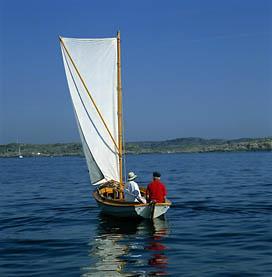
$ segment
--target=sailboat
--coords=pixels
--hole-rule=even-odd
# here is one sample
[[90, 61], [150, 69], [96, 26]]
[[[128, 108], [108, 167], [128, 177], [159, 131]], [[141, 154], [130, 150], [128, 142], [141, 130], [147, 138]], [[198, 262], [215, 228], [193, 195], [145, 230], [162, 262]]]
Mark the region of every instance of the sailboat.
[[22, 156], [20, 146], [19, 144], [18, 155], [18, 156], [21, 160], [23, 158], [23, 154]]
[[18, 158], [21, 159], [23, 158], [23, 156], [21, 152], [21, 145], [19, 143], [17, 138], [18, 150]]
[[[155, 218], [160, 216], [168, 210], [171, 204], [168, 200], [164, 203], [148, 203], [128, 202], [124, 200], [123, 154], [122, 98], [121, 75], [121, 65], [120, 32], [118, 32], [117, 37], [109, 38], [93, 38], [84, 39], [59, 37], [65, 70], [75, 115], [88, 168], [91, 184], [97, 185], [92, 195], [105, 214], [121, 217], [132, 217]], [[142, 196], [145, 196], [145, 188], [140, 188]]]

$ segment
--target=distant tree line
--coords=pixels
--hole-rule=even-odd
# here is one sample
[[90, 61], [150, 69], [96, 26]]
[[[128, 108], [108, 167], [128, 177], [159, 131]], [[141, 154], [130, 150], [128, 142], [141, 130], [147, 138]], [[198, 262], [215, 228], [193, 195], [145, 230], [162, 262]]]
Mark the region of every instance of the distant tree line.
[[[215, 152], [219, 152], [264, 151], [272, 151], [272, 137], [268, 137], [266, 138], [246, 138], [230, 140], [218, 139], [187, 138], [179, 138], [171, 140], [161, 141], [131, 142], [126, 143], [124, 151], [128, 154], [165, 153], [192, 153]], [[19, 147], [20, 149], [20, 153], [24, 156], [80, 156], [84, 154], [80, 143], [67, 143], [45, 144], [25, 144], [9, 143], [11, 144], [0, 145], [0, 157], [13, 157], [19, 155]]]

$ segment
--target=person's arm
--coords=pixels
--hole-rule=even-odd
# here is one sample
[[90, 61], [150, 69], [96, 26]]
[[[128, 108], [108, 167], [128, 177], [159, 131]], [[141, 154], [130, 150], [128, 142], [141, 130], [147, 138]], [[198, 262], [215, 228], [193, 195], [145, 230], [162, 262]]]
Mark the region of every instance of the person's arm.
[[138, 186], [137, 188], [136, 186], [133, 190], [133, 194], [137, 200], [141, 195]]
[[139, 187], [137, 191], [136, 189], [134, 194], [136, 199], [141, 203], [146, 203], [146, 201], [141, 195], [141, 191], [140, 193]]
[[132, 182], [132, 191], [133, 197], [137, 200], [139, 200], [137, 201], [141, 203], [143, 202], [141, 198], [141, 195], [139, 187], [137, 183], [136, 182]]

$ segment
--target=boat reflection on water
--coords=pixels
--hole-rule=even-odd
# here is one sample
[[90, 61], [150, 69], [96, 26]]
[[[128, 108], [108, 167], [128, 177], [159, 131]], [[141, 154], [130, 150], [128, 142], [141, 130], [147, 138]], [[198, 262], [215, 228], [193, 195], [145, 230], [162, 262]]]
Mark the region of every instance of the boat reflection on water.
[[150, 240], [145, 248], [147, 250], [153, 251], [152, 252], [151, 257], [148, 261], [148, 264], [153, 267], [157, 268], [156, 272], [152, 271], [152, 274], [157, 275], [155, 274], [162, 275], [166, 274], [165, 269], [167, 268], [168, 260], [166, 253], [167, 249], [165, 245], [163, 243], [164, 238], [168, 235], [168, 229], [165, 220], [162, 220], [158, 218], [159, 219], [154, 219], [152, 223], [153, 223], [153, 230], [152, 232], [153, 236]]
[[163, 275], [167, 275], [167, 266], [168, 262], [167, 253], [168, 249], [164, 244], [164, 240], [168, 237], [169, 231], [167, 221], [163, 218], [158, 218], [151, 220], [143, 220], [110, 218], [100, 214], [96, 235], [91, 241], [89, 254], [90, 260], [90, 266], [82, 268], [82, 276], [130, 276]]

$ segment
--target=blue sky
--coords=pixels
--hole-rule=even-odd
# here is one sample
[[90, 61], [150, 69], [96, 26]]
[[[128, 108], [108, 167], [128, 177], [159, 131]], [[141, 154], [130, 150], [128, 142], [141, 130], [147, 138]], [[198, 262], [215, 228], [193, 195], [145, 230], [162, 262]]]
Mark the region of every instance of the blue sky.
[[208, 0], [150, 1], [93, 1], [89, 0], [29, 1], [0, 0], [0, 91], [1, 95], [0, 114], [0, 144], [18, 140], [27, 143], [73, 142], [79, 139], [65, 76], [58, 39], [58, 35], [76, 37], [113, 37], [120, 28], [122, 41], [122, 67], [125, 125], [125, 136], [127, 141], [144, 140], [160, 140], [181, 137], [228, 138], [272, 136], [272, 58], [271, 54], [272, 18], [272, 6], [269, 1]]

